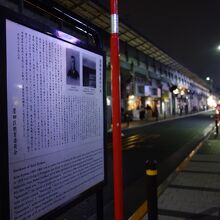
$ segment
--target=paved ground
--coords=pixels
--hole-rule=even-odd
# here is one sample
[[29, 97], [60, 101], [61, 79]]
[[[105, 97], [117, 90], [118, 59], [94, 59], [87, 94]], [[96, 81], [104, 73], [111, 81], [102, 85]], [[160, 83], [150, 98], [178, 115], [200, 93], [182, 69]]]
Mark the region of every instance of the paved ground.
[[[164, 192], [159, 198], [158, 204], [159, 210], [159, 220], [189, 220], [193, 219], [208, 220], [215, 220], [220, 219], [220, 134], [217, 138], [212, 133], [210, 137], [199, 150], [190, 160], [187, 164], [177, 175], [171, 182], [168, 186]], [[147, 220], [147, 216], [145, 216], [143, 220]]]

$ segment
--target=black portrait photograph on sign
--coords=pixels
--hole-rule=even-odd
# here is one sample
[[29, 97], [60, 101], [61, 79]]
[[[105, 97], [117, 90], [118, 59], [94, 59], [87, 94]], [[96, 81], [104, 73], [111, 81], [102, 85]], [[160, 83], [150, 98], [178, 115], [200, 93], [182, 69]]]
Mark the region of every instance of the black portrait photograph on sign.
[[83, 86], [88, 87], [96, 88], [96, 61], [91, 58], [87, 56], [84, 56], [83, 59]]
[[72, 85], [79, 86], [80, 84], [80, 57], [79, 52], [72, 49], [67, 48], [66, 51], [66, 71], [67, 73], [66, 82], [68, 85]]

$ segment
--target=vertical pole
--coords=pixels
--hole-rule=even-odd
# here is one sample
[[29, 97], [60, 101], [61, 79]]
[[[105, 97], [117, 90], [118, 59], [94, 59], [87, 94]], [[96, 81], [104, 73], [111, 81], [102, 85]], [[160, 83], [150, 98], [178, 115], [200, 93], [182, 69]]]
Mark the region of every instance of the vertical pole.
[[118, 21], [118, 0], [110, 0], [111, 18], [111, 66], [112, 88], [112, 115], [113, 121], [112, 119], [113, 127], [113, 166], [114, 188], [114, 214], [115, 220], [123, 220], [123, 214], [122, 183], [122, 159], [121, 136], [121, 115], [120, 110], [121, 112], [120, 105], [120, 76], [119, 53], [119, 39], [118, 32], [119, 34]]
[[[219, 131], [218, 124], [218, 119], [216, 119], [215, 122], [216, 131], [216, 135], [218, 135]], [[218, 115], [217, 114], [217, 116], [218, 116]]]
[[100, 189], [96, 192], [96, 202], [97, 216], [97, 220], [102, 220], [104, 219], [103, 214], [103, 191], [104, 190]]
[[148, 220], [158, 220], [158, 216], [157, 193], [157, 170], [156, 165], [157, 167], [157, 162], [154, 160], [148, 160], [146, 163], [147, 168], [146, 169], [147, 188], [147, 195], [148, 213]]

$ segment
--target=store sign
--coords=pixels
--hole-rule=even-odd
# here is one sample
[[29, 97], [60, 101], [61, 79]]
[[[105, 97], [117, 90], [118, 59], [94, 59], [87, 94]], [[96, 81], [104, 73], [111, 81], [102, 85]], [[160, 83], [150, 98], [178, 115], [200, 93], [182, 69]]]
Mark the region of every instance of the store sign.
[[103, 76], [103, 54], [99, 52], [94, 52], [81, 48], [62, 40], [32, 29], [6, 18], [7, 89], [8, 131], [8, 155], [10, 204], [10, 219], [36, 219], [74, 200], [87, 190], [104, 181], [104, 153]]
[[161, 97], [161, 89], [160, 88], [156, 88], [151, 86], [146, 86], [148, 85], [144, 86], [144, 90], [145, 96], [157, 97]]
[[145, 95], [144, 90], [144, 83], [136, 83], [135, 86], [136, 84], [136, 88], [135, 95], [138, 96], [144, 96]]

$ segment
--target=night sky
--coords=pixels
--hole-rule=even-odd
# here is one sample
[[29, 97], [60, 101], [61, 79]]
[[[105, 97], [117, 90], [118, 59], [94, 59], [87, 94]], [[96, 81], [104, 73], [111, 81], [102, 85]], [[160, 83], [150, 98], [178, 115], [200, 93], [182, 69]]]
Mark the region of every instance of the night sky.
[[[120, 20], [130, 25], [135, 30], [144, 36], [174, 59], [204, 79], [209, 75], [213, 80], [214, 86], [220, 88], [220, 52], [216, 49], [220, 41], [220, 0], [147, 0], [119, 0], [119, 8]], [[108, 8], [110, 0], [94, 0]]]

